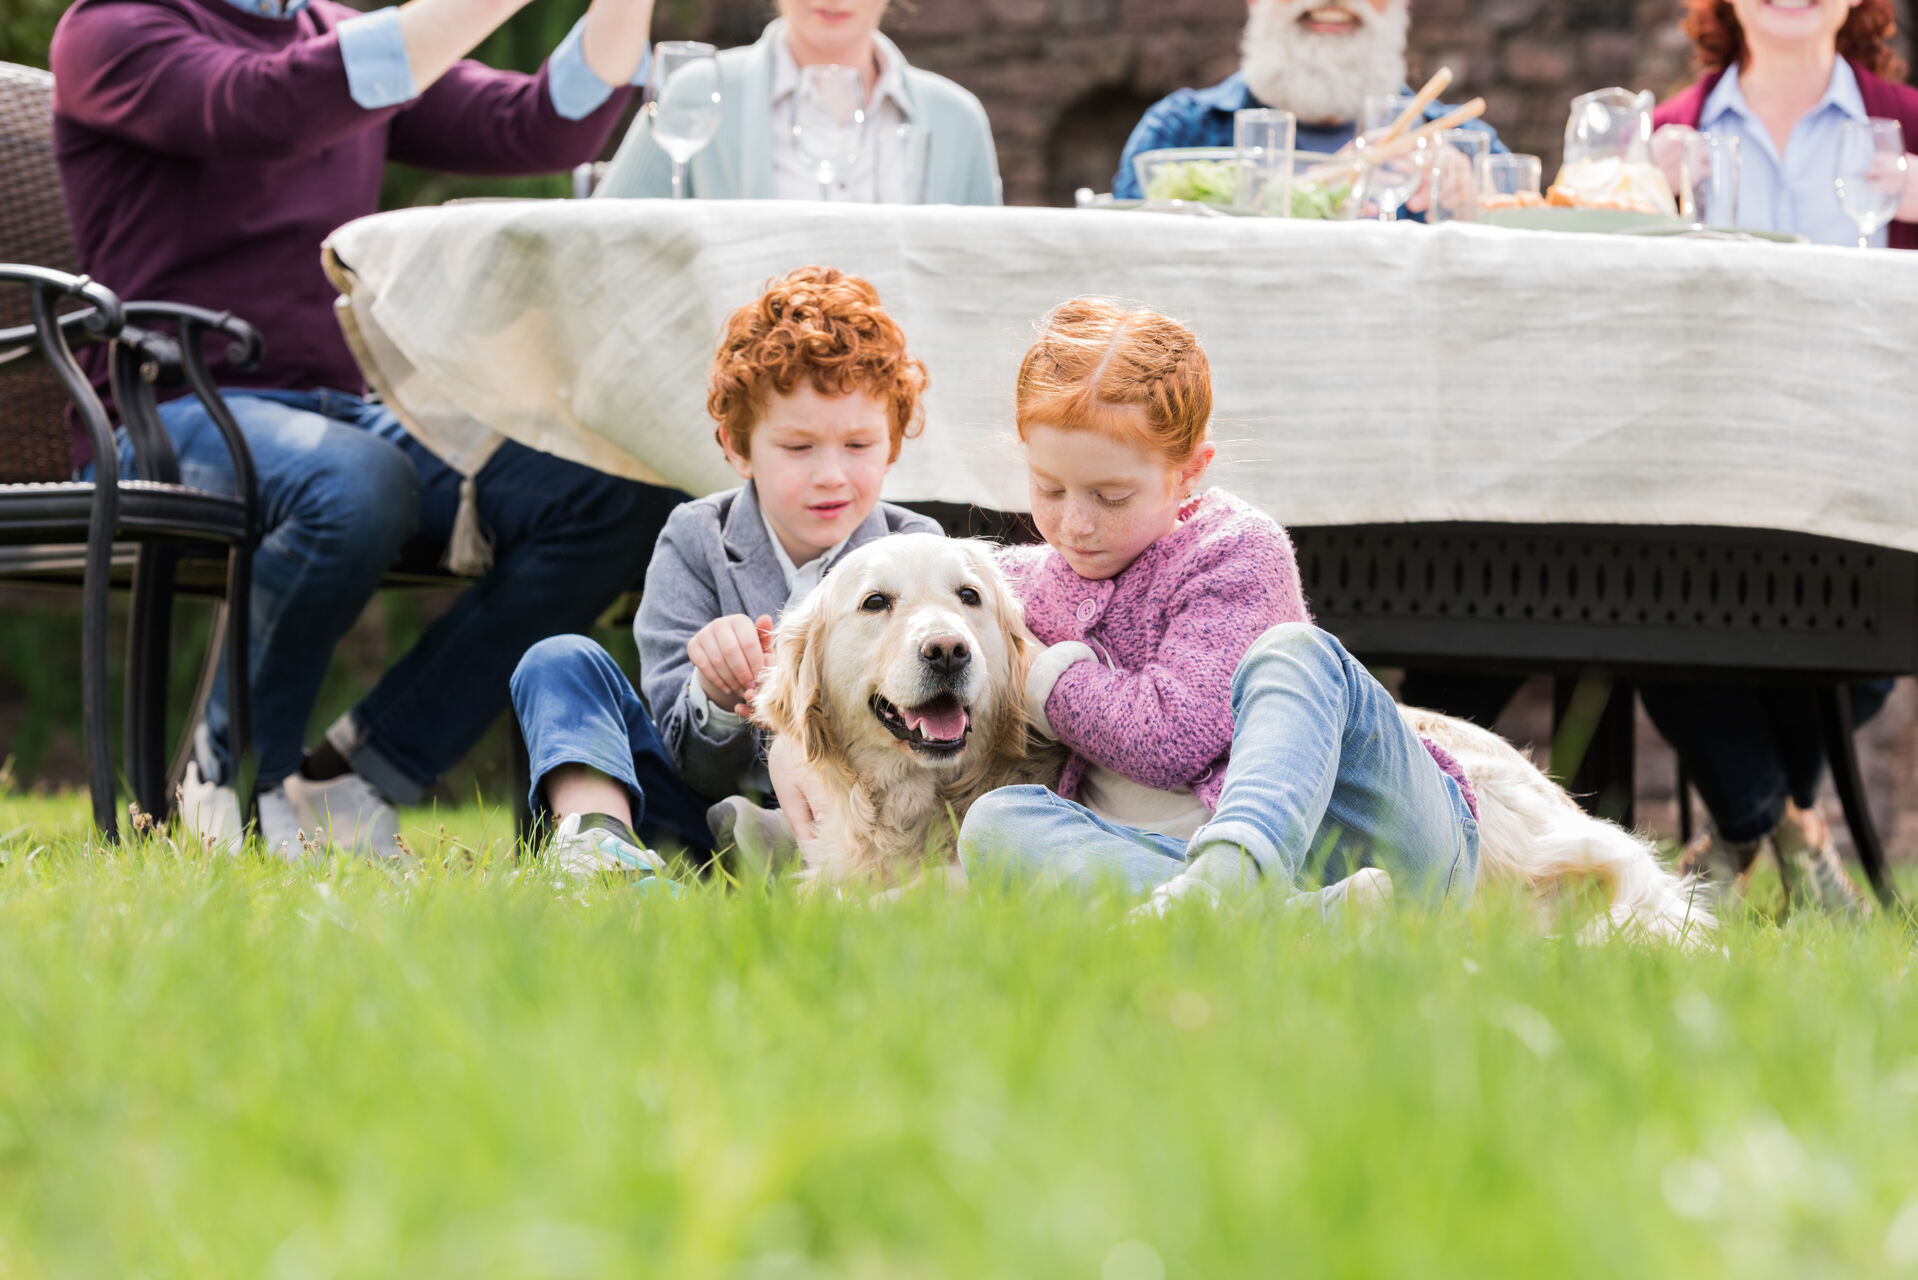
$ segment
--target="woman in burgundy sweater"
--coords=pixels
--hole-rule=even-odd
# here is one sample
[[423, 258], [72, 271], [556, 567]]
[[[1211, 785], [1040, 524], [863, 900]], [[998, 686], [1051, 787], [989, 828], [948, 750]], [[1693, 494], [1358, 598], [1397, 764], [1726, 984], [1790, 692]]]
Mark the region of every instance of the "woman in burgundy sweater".
[[[1838, 133], [1845, 121], [1877, 116], [1901, 121], [1908, 149], [1918, 137], [1918, 91], [1895, 80], [1905, 69], [1888, 44], [1895, 31], [1891, 0], [1689, 0], [1685, 28], [1693, 39], [1702, 79], [1656, 109], [1655, 121], [1741, 137], [1739, 225], [1804, 234], [1815, 242], [1854, 245], [1858, 236], [1835, 199], [1833, 160]], [[1649, 716], [1682, 757], [1712, 815], [1712, 826], [1685, 851], [1685, 868], [1738, 888], [1768, 842], [1793, 895], [1833, 911], [1863, 912], [1867, 902], [1846, 874], [1815, 803], [1825, 763], [1819, 713], [1812, 692], [1802, 688], [1727, 685], [1646, 685], [1640, 691]], [[1899, 249], [1918, 248], [1918, 182], [1911, 182], [1895, 220], [1873, 243]], [[1890, 684], [1853, 686], [1853, 716], [1861, 720], [1882, 706]]]
[[[160, 298], [235, 311], [262, 330], [267, 358], [256, 370], [218, 370], [228, 402], [248, 438], [259, 470], [262, 536], [254, 564], [251, 661], [262, 836], [289, 851], [296, 828], [372, 853], [393, 852], [398, 803], [414, 802], [506, 708], [509, 674], [525, 649], [546, 636], [583, 629], [641, 572], [676, 493], [609, 477], [508, 443], [479, 474], [479, 513], [495, 544], [494, 564], [303, 760], [304, 733], [334, 645], [355, 620], [405, 543], [443, 547], [451, 533], [461, 480], [373, 402], [331, 312], [334, 295], [320, 268], [320, 242], [341, 223], [374, 212], [387, 160], [468, 173], [521, 174], [560, 170], [599, 154], [639, 73], [648, 42], [653, 0], [597, 0], [537, 74], [504, 73], [461, 59], [527, 0], [419, 0], [364, 15], [333, 0], [77, 0], [52, 38], [55, 146], [82, 268], [127, 298]], [[210, 703], [188, 779], [186, 816], [193, 828], [223, 842], [238, 835], [222, 685]], [[187, 483], [231, 491], [234, 478], [217, 434], [190, 396], [161, 405]], [[83, 475], [97, 462], [76, 451]]]

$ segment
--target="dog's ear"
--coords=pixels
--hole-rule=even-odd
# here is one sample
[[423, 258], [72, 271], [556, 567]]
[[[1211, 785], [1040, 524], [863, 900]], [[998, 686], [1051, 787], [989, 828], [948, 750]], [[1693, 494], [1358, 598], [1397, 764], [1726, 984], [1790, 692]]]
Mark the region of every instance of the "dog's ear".
[[829, 734], [820, 671], [823, 656], [827, 590], [822, 586], [797, 608], [780, 620], [773, 634], [771, 660], [762, 676], [754, 706], [754, 721], [775, 735], [793, 738], [800, 743], [803, 757], [808, 765], [816, 764], [828, 751]]
[[1026, 731], [1023, 707], [1026, 679], [1031, 666], [1043, 647], [1026, 627], [1022, 601], [1011, 589], [994, 558], [992, 544], [975, 540], [969, 542], [967, 550], [974, 559], [977, 572], [991, 598], [993, 616], [1000, 631], [1010, 666], [1006, 695], [1012, 703], [1000, 720], [1004, 727], [1000, 741], [993, 744], [995, 752], [1005, 757], [1018, 758], [1026, 754]]

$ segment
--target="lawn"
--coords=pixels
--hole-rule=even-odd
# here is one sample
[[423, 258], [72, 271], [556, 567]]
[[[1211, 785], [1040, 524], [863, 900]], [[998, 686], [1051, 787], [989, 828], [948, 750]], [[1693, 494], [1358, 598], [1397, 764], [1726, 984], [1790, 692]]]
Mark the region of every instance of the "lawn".
[[619, 884], [564, 885], [513, 856], [504, 812], [409, 813], [408, 840], [422, 861], [405, 872], [343, 861], [317, 869], [209, 857], [150, 839], [109, 855], [87, 844], [81, 799], [8, 797], [0, 812], [0, 1275], [305, 1276], [1212, 1276], [1918, 1275], [1918, 1001], [1906, 928], [1737, 919], [1704, 955], [1576, 945], [1529, 930], [1506, 902], [1448, 919], [1401, 914], [1356, 932], [1249, 914], [1127, 925], [1121, 903], [926, 894], [884, 908], [699, 889], [676, 901]]

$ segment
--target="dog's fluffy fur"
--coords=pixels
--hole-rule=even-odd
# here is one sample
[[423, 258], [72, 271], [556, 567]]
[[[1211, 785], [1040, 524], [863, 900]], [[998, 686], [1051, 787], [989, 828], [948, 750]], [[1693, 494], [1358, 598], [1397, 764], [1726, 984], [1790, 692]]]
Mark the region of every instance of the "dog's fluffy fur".
[[1549, 923], [1567, 894], [1591, 885], [1608, 895], [1610, 906], [1583, 934], [1593, 941], [1613, 934], [1694, 945], [1707, 937], [1716, 925], [1700, 886], [1665, 869], [1651, 845], [1620, 826], [1585, 813], [1565, 791], [1498, 735], [1464, 721], [1419, 708], [1401, 707], [1401, 716], [1412, 729], [1450, 752], [1464, 771], [1478, 799], [1480, 842], [1478, 872], [1480, 885], [1515, 884], [1528, 891]]
[[[985, 543], [913, 533], [888, 537], [851, 552], [804, 603], [781, 620], [756, 704], [759, 721], [775, 734], [795, 738], [822, 791], [814, 797], [820, 831], [802, 852], [808, 873], [823, 880], [893, 886], [922, 870], [952, 863], [958, 823], [973, 800], [996, 787], [1029, 782], [1055, 785], [1064, 759], [1060, 749], [1030, 731], [1023, 710], [1024, 677], [1037, 646]], [[1697, 941], [1714, 925], [1694, 886], [1663, 868], [1650, 845], [1614, 824], [1592, 817], [1502, 738], [1464, 721], [1408, 706], [1401, 713], [1411, 729], [1443, 746], [1461, 765], [1479, 799], [1480, 884], [1516, 883], [1530, 892], [1543, 912], [1556, 914], [1561, 898], [1587, 885], [1603, 889], [1611, 903], [1587, 936], [1617, 932], [1670, 941]], [[954, 662], [955, 642], [967, 656]]]
[[954, 861], [957, 826], [972, 801], [994, 788], [1025, 782], [1056, 783], [1064, 760], [1058, 749], [1029, 731], [1023, 709], [1023, 682], [1036, 644], [1024, 627], [1022, 610], [993, 563], [990, 543], [906, 533], [877, 540], [847, 555], [804, 603], [781, 620], [755, 705], [758, 720], [774, 734], [795, 739], [822, 792], [814, 797], [819, 832], [801, 851], [809, 874], [825, 880], [888, 885]]

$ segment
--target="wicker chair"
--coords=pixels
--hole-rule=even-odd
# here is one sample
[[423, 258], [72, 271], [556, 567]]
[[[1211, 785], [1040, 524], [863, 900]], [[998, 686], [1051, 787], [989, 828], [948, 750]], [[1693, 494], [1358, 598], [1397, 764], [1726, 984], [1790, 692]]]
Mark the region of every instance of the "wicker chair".
[[[0, 284], [0, 581], [79, 586], [83, 594], [83, 721], [94, 817], [104, 835], [118, 837], [107, 684], [107, 610], [116, 575], [133, 590], [125, 698], [126, 774], [134, 800], [148, 813], [164, 817], [171, 800], [164, 734], [175, 574], [182, 557], [224, 559], [225, 574], [199, 576], [227, 602], [247, 599], [256, 504], [252, 455], [214, 386], [203, 355], [206, 338], [224, 333], [234, 362], [258, 361], [261, 340], [250, 326], [230, 315], [175, 304], [119, 301], [108, 289], [72, 272], [75, 263], [51, 141], [50, 75], [0, 62], [0, 216], [0, 264]], [[230, 450], [239, 491], [237, 498], [186, 488], [157, 413], [153, 384], [164, 372], [182, 377], [207, 408]], [[139, 479], [121, 481], [112, 465], [98, 467], [96, 482], [73, 481], [71, 409], [98, 459], [113, 460], [119, 452], [107, 413], [71, 352], [75, 341], [105, 342], [113, 395], [135, 455]], [[250, 797], [252, 769], [246, 671], [247, 609], [227, 607], [219, 631], [227, 657], [231, 738], [243, 796]], [[168, 324], [179, 341], [134, 326]], [[62, 304], [85, 306], [61, 315]]]

